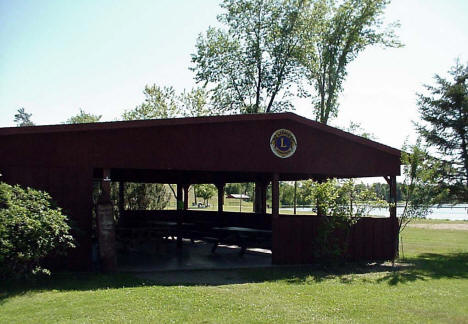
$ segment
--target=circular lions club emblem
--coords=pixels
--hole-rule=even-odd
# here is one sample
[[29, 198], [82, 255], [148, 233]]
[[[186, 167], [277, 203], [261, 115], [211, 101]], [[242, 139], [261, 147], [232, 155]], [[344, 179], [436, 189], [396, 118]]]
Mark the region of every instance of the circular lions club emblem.
[[296, 152], [297, 142], [296, 138], [292, 132], [286, 129], [279, 129], [274, 132], [271, 137], [270, 142], [270, 146], [273, 153], [277, 156], [281, 158], [287, 158], [291, 156]]

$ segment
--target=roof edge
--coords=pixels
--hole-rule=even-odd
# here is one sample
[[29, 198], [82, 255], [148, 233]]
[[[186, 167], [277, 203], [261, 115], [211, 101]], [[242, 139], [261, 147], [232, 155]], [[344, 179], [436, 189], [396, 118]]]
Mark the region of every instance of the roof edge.
[[384, 151], [393, 155], [401, 156], [401, 150], [397, 149], [381, 143], [351, 133], [316, 121], [311, 120], [299, 115], [289, 112], [284, 114], [288, 116], [296, 121], [304, 124], [335, 135], [346, 138], [361, 144], [365, 145]]
[[0, 136], [5, 135], [20, 135], [46, 133], [69, 132], [75, 132], [122, 129], [162, 126], [173, 126], [187, 124], [220, 123], [265, 120], [270, 120], [289, 119], [297, 122], [346, 139], [386, 152], [390, 154], [400, 156], [401, 151], [386, 145], [342, 130], [316, 121], [311, 120], [291, 112], [285, 112], [283, 113], [240, 114], [234, 115], [206, 116], [200, 117], [186, 117], [166, 119], [133, 120], [131, 121], [114, 121], [90, 123], [72, 124], [63, 124], [0, 128]]

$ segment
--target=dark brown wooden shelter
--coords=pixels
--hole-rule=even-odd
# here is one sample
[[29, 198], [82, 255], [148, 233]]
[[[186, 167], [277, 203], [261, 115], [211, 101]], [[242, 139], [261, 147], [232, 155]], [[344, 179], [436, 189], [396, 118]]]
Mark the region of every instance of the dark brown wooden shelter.
[[[76, 233], [78, 245], [65, 262], [75, 269], [91, 269], [92, 196], [93, 180], [109, 179], [117, 182], [178, 183], [178, 199], [182, 200], [190, 184], [212, 183], [221, 189], [226, 182], [256, 182], [255, 214], [222, 212], [222, 206], [218, 212], [192, 212], [185, 210], [173, 211], [178, 219], [202, 217], [223, 220], [223, 225], [271, 228], [273, 238], [272, 251], [274, 264], [297, 264], [312, 263], [314, 258], [313, 242], [318, 216], [279, 215], [279, 181], [311, 179], [322, 180], [328, 178], [385, 177], [391, 186], [391, 197], [395, 199], [396, 177], [400, 172], [400, 151], [386, 146], [307, 119], [291, 113], [207, 117], [65, 125], [0, 128], [0, 181], [47, 190], [68, 214], [79, 229]], [[370, 260], [390, 259], [394, 256], [396, 237], [396, 209], [390, 207], [390, 218], [363, 218], [352, 228], [349, 258]], [[272, 134], [279, 129], [286, 129], [293, 133], [297, 142], [295, 153], [286, 159], [273, 154], [270, 144]], [[266, 189], [268, 184], [272, 185], [272, 214], [266, 214]], [[224, 197], [221, 190], [218, 198]]]

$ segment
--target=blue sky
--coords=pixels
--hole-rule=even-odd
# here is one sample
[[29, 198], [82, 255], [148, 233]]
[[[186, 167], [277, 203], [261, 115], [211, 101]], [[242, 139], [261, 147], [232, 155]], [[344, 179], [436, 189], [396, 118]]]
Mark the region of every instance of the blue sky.
[[[98, 1], [22, 1], [0, 0], [0, 127], [14, 126], [13, 116], [19, 107], [25, 107], [36, 124], [50, 124], [63, 122], [82, 108], [88, 112], [103, 115], [103, 120], [116, 120], [125, 109], [130, 109], [143, 101], [142, 90], [146, 84], [171, 85], [180, 91], [194, 87], [193, 74], [188, 69], [197, 35], [216, 23], [216, 15], [220, 12], [218, 0]], [[388, 7], [386, 17], [388, 21], [400, 20], [402, 26], [397, 32], [406, 47], [401, 49], [371, 48], [362, 53], [349, 67], [345, 90], [340, 99], [341, 106], [339, 118], [333, 124], [348, 125], [349, 121], [360, 122], [365, 129], [375, 134], [378, 141], [400, 148], [408, 134], [415, 137], [411, 121], [417, 119], [415, 92], [422, 91], [422, 84], [432, 82], [433, 73], [444, 74], [459, 56], [465, 63], [468, 59], [468, 1], [416, 0], [395, 0]], [[312, 118], [311, 104], [306, 100], [296, 100], [296, 113]]]

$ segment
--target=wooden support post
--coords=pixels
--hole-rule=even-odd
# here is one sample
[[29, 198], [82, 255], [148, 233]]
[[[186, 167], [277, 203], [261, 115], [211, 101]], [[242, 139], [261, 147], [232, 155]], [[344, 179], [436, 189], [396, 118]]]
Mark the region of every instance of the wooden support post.
[[125, 206], [124, 195], [124, 186], [125, 186], [124, 182], [120, 181], [119, 184], [119, 206], [118, 204], [119, 210], [119, 217], [121, 217], [124, 211]]
[[117, 263], [116, 260], [115, 230], [113, 207], [110, 197], [111, 180], [110, 175], [110, 169], [103, 169], [103, 179], [101, 182], [101, 193], [96, 208], [96, 214], [100, 262], [102, 271], [115, 271]]
[[176, 209], [179, 210], [183, 210], [183, 185], [181, 184], [177, 184], [176, 193]]
[[297, 181], [294, 181], [294, 193], [293, 210], [293, 214], [296, 215], [296, 211], [297, 199]]
[[[271, 183], [272, 187], [272, 210], [271, 214], [272, 222], [272, 260], [273, 264], [278, 263], [277, 255], [277, 251], [280, 251], [281, 237], [279, 211], [279, 177], [277, 173], [273, 174]], [[265, 196], [265, 202], [266, 200], [266, 194]]]
[[276, 218], [279, 217], [279, 178], [278, 174], [274, 173], [272, 179], [272, 218]]
[[184, 210], [188, 210], [189, 202], [189, 190], [190, 186], [191, 185], [187, 184], [185, 186], [184, 184], [183, 191], [184, 206], [183, 208]]
[[182, 247], [182, 229], [183, 217], [183, 213], [182, 211], [184, 207], [183, 198], [183, 188], [182, 184], [177, 184], [176, 199], [176, 207], [179, 212], [177, 218], [177, 247]]
[[390, 187], [390, 195], [392, 204], [390, 207], [390, 217], [394, 219], [398, 218], [397, 217], [397, 191], [396, 176], [391, 176], [390, 179], [391, 184]]
[[396, 219], [397, 217], [397, 191], [396, 176], [386, 176], [384, 177], [387, 182], [389, 186], [389, 194], [390, 192], [389, 201], [389, 206], [390, 218]]
[[103, 178], [101, 182], [101, 194], [100, 198], [106, 201], [110, 201], [111, 180], [110, 177], [110, 169], [103, 169]]
[[258, 180], [256, 183], [255, 181], [255, 191], [254, 204], [253, 208], [254, 213], [260, 213], [261, 211], [261, 184]]
[[386, 176], [384, 177], [387, 182], [389, 186], [390, 191], [389, 208], [391, 225], [394, 232], [393, 236], [394, 256], [394, 260], [399, 254], [399, 226], [397, 216], [397, 189], [396, 176]]
[[262, 182], [261, 191], [260, 189], [261, 197], [261, 208], [260, 213], [265, 214], [267, 213], [267, 195], [268, 183], [266, 182]]
[[[321, 206], [321, 203], [319, 199], [318, 198], [316, 202], [317, 216], [326, 216], [324, 211]], [[325, 181], [323, 179], [319, 179], [318, 181], [317, 179], [317, 183], [321, 184], [322, 183]]]
[[266, 191], [268, 186], [266, 182], [264, 181], [259, 181], [255, 182], [255, 191], [254, 212], [256, 213], [266, 213]]
[[220, 183], [216, 184], [217, 190], [217, 198], [218, 208], [218, 212], [221, 213], [223, 212], [224, 196], [224, 189], [225, 185], [224, 183], [218, 184]]

